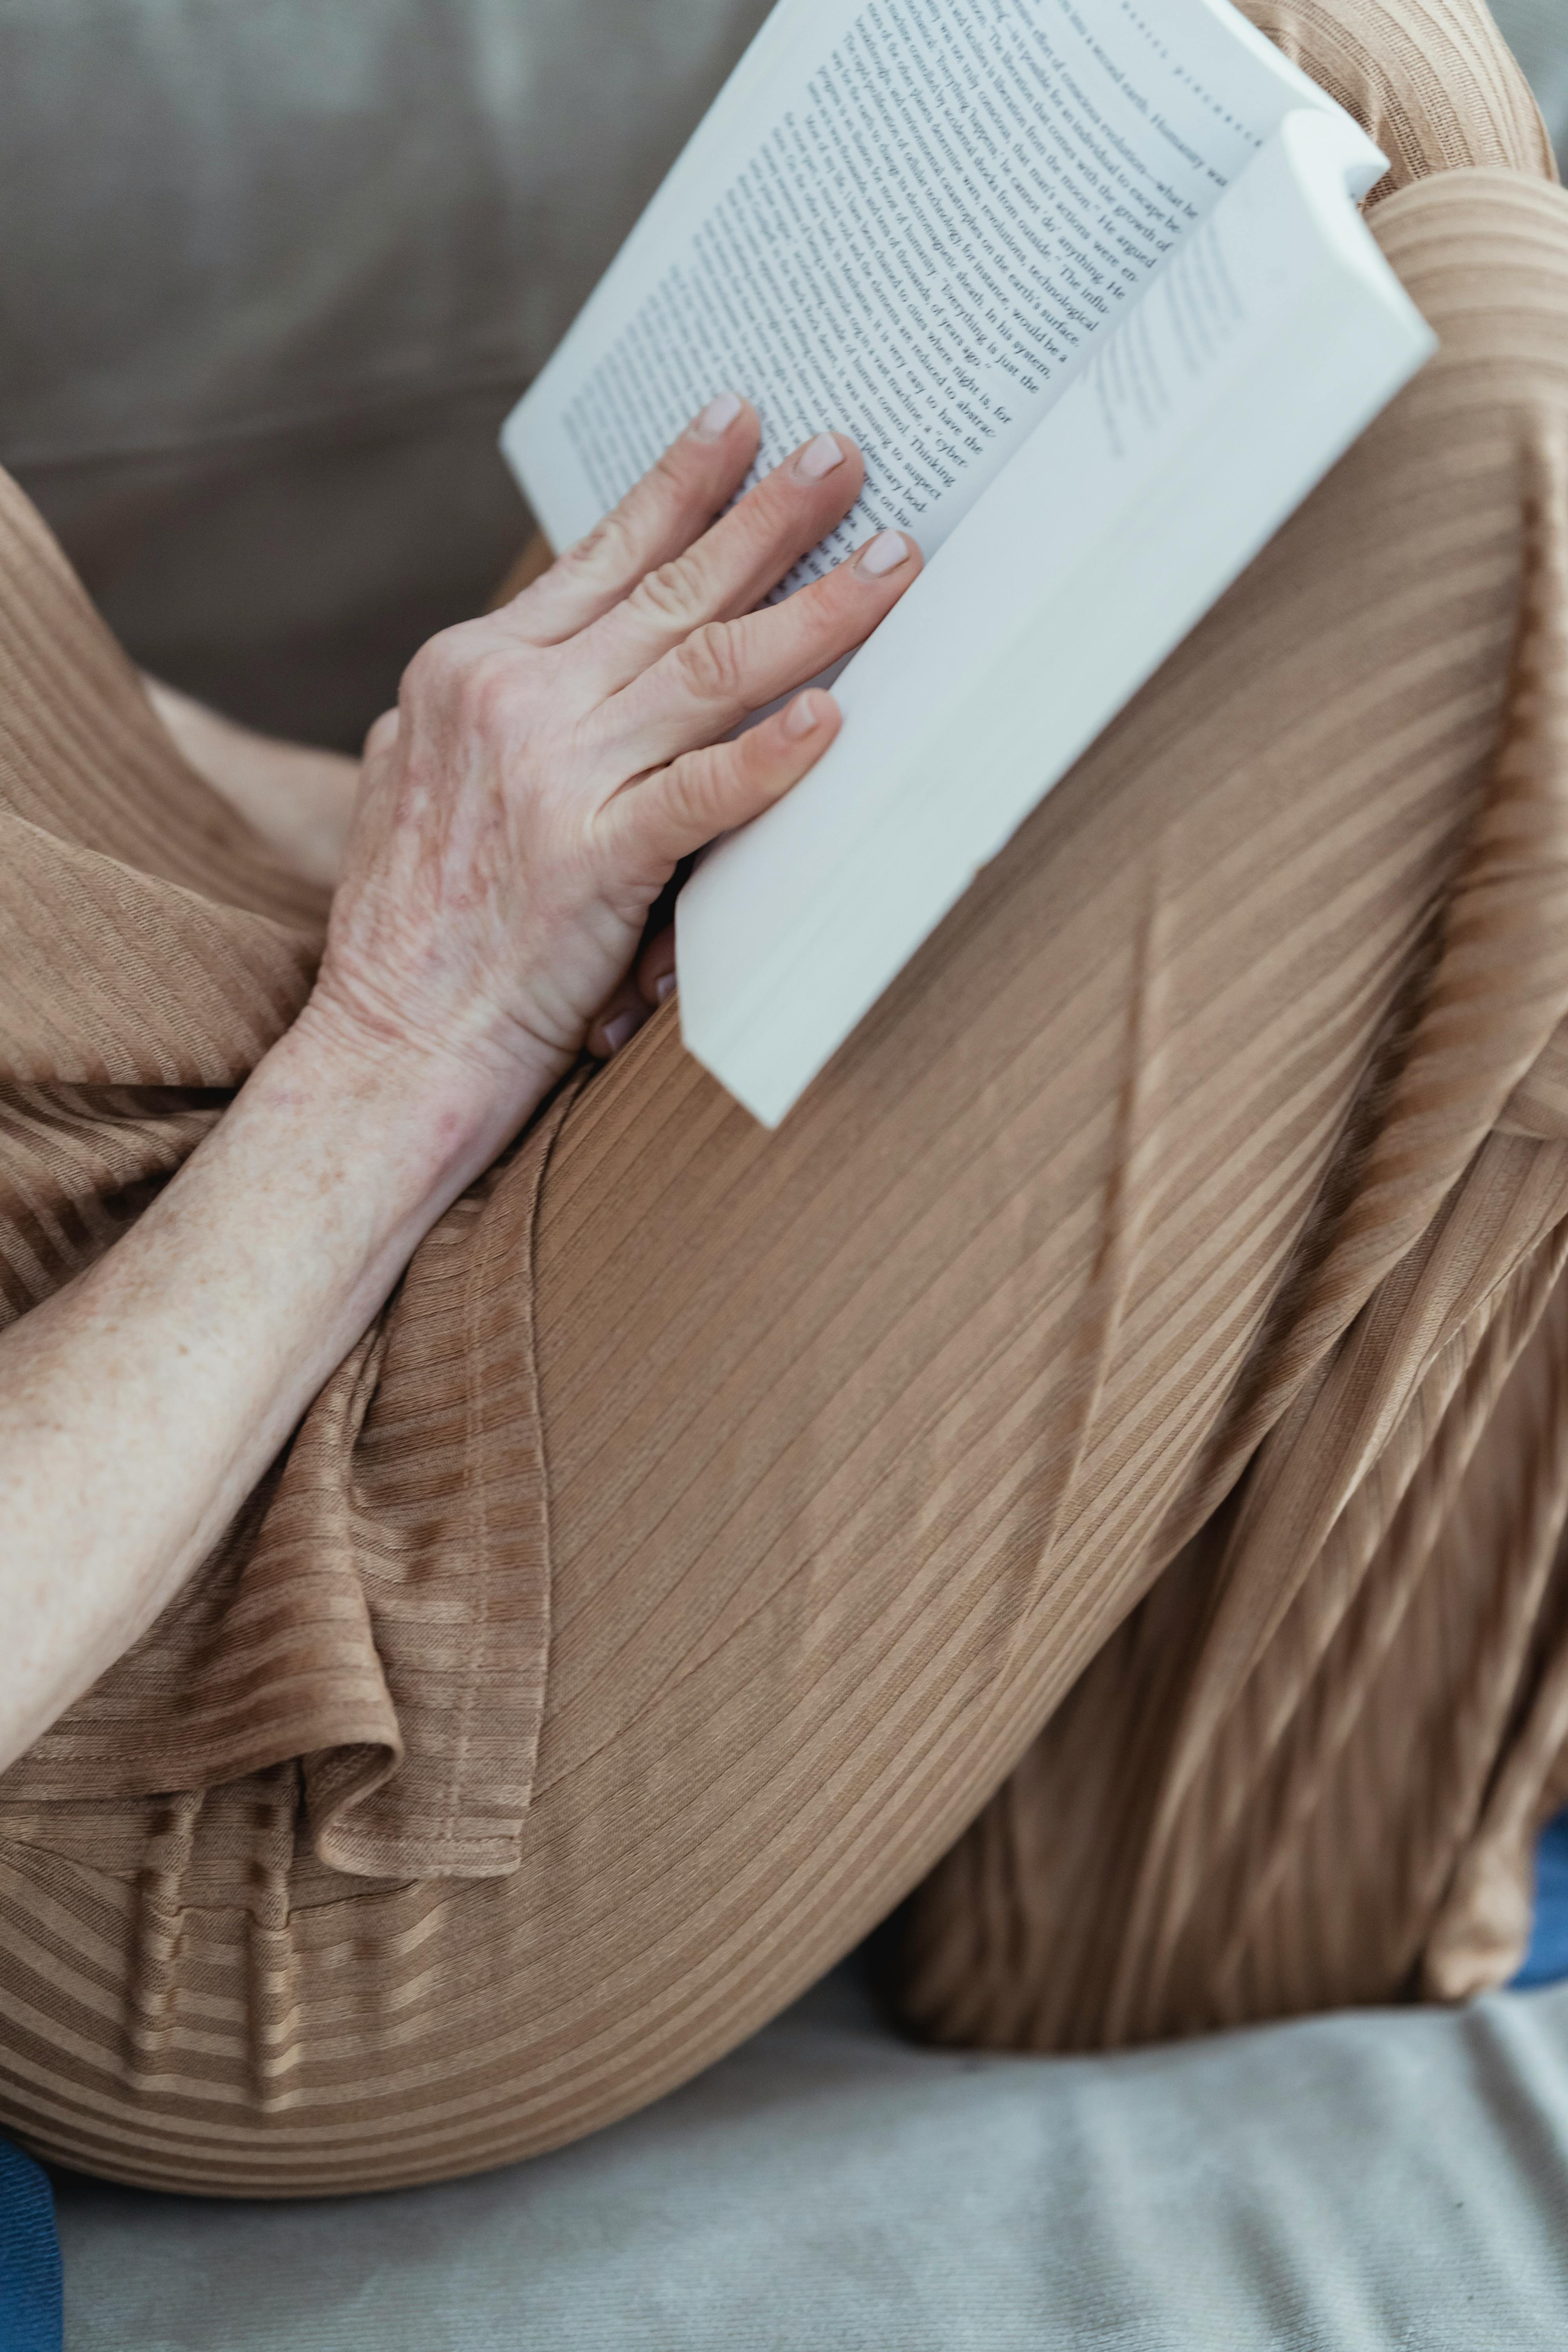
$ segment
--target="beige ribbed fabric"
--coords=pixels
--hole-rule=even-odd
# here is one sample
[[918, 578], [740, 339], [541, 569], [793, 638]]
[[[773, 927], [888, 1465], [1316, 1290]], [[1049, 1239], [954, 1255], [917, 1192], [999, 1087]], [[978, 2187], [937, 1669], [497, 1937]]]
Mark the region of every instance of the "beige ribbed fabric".
[[[0, 1781], [0, 2126], [46, 2156], [129, 2180], [220, 2193], [321, 2193], [440, 2177], [543, 2149], [632, 2109], [732, 2045], [910, 1892], [900, 1981], [910, 2017], [949, 2039], [1088, 2046], [1409, 1990], [1457, 1994], [1507, 1974], [1526, 1932], [1529, 1839], [1568, 1777], [1568, 209], [1524, 87], [1471, 2], [1299, 4], [1259, 16], [1366, 118], [1397, 161], [1375, 227], [1443, 351], [985, 874], [775, 1137], [760, 1130], [684, 1055], [668, 1010], [604, 1074], [571, 1081], [508, 1160], [446, 1218], [216, 1555], [139, 1647]], [[42, 529], [14, 492], [0, 505], [0, 1299], [18, 1315], [114, 1241], [304, 998], [322, 915], [180, 766]]]

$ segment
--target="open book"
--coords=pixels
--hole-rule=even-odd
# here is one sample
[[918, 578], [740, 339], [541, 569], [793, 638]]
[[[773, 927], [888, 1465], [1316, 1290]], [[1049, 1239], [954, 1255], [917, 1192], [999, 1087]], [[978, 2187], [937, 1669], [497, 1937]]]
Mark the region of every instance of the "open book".
[[866, 490], [848, 520], [784, 584], [808, 579], [881, 525], [907, 528], [934, 561], [836, 682], [846, 725], [818, 766], [776, 807], [711, 850], [679, 899], [677, 941], [682, 1031], [689, 1048], [760, 1120], [775, 1124], [972, 880], [1435, 346], [1355, 210], [1385, 163], [1356, 124], [1224, 0], [781, 0], [587, 306], [504, 430], [503, 449], [557, 547], [590, 529], [717, 389], [748, 394], [763, 418], [763, 469], [824, 426], [852, 433], [868, 455]]

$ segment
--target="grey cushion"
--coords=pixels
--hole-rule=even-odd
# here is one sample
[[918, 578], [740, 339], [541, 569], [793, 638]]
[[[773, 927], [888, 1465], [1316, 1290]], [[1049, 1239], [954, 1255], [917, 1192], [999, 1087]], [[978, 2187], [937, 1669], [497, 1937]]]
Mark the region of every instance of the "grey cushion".
[[353, 741], [393, 695], [402, 663], [430, 631], [477, 608], [523, 541], [529, 520], [494, 446], [500, 419], [568, 325], [763, 15], [768, 0], [4, 0], [0, 6], [0, 455], [54, 522], [112, 623], [146, 666], [259, 723], [323, 740]]
[[891, 2038], [842, 1972], [729, 2060], [654, 2108], [573, 2148], [508, 2171], [421, 2191], [317, 2206], [227, 2206], [71, 2183], [59, 2195], [70, 2352], [1006, 2352], [1024, 2346], [1068, 2352], [1558, 2352], [1568, 2340], [1568, 1989], [1491, 1997], [1468, 2011], [1403, 2011], [1316, 2020], [1105, 2059], [1054, 2060], [921, 2053]]
[[[351, 743], [391, 698], [401, 666], [425, 634], [476, 608], [519, 543], [527, 520], [493, 447], [499, 420], [563, 331], [766, 8], [763, 0], [0, 0], [0, 454], [44, 507], [124, 639], [149, 667], [264, 726]], [[1568, 8], [1563, 0], [1497, 0], [1499, 16], [1537, 80], [1568, 152]]]
[[1530, 78], [1540, 100], [1555, 143], [1560, 167], [1568, 177], [1568, 8], [1563, 0], [1491, 0], [1493, 15]]

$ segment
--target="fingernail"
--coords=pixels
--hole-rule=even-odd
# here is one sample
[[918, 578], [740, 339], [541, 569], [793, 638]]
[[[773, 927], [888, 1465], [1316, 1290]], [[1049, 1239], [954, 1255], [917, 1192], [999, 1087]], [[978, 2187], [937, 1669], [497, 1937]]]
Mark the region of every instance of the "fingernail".
[[606, 1044], [612, 1055], [619, 1050], [635, 1033], [638, 1024], [636, 1013], [627, 1009], [605, 1023], [604, 1033]]
[[809, 480], [820, 479], [844, 462], [846, 453], [837, 439], [830, 434], [820, 434], [805, 445], [795, 457], [795, 468], [797, 477]]
[[678, 984], [676, 972], [670, 971], [659, 976], [655, 985], [656, 997], [659, 1005], [665, 1003], [674, 992]]
[[696, 419], [691, 429], [697, 437], [716, 441], [722, 437], [739, 415], [743, 404], [741, 399], [731, 392], [724, 392], [711, 399]]
[[798, 740], [813, 730], [818, 723], [817, 714], [809, 693], [799, 697], [790, 705], [784, 717], [783, 731], [787, 739]]
[[886, 530], [877, 534], [868, 544], [859, 556], [858, 567], [866, 575], [875, 578], [884, 575], [906, 561], [910, 552], [910, 544], [902, 533], [893, 530]]

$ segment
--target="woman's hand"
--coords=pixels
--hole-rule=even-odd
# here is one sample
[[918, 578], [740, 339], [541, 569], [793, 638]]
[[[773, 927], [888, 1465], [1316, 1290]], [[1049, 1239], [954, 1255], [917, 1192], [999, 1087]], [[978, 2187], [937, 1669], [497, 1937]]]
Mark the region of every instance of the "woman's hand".
[[[831, 696], [808, 691], [759, 727], [726, 741], [735, 725], [858, 645], [917, 574], [918, 551], [900, 533], [882, 532], [854, 560], [777, 606], [758, 608], [769, 590], [847, 510], [861, 488], [862, 463], [847, 439], [819, 435], [713, 524], [752, 464], [759, 437], [754, 413], [731, 395], [718, 399], [608, 520], [507, 607], [435, 637], [408, 667], [397, 709], [374, 728], [320, 980], [306, 1023], [351, 1055], [392, 1046], [414, 1066], [440, 1065], [444, 1098], [458, 1071], [492, 1153], [573, 1059], [634, 961], [648, 911], [680, 858], [766, 808], [812, 767], [838, 729]], [[625, 1029], [610, 1013], [598, 1031], [612, 1046]]]
[[673, 924], [663, 924], [653, 930], [630, 970], [610, 999], [600, 1009], [589, 1029], [585, 1042], [589, 1053], [598, 1059], [609, 1060], [626, 1045], [658, 1008], [674, 994], [677, 986], [675, 930]]
[[[0, 1513], [7, 1555], [0, 1589], [0, 1767], [25, 1749], [153, 1621], [211, 1548], [446, 1208], [493, 1159], [568, 1066], [596, 1013], [609, 1023], [650, 908], [681, 856], [770, 804], [813, 764], [838, 725], [831, 697], [813, 691], [736, 741], [721, 740], [739, 720], [819, 671], [866, 636], [918, 571], [917, 552], [897, 534], [881, 534], [858, 560], [776, 608], [755, 609], [769, 589], [847, 510], [860, 488], [861, 465], [847, 443], [821, 436], [714, 524], [752, 461], [757, 423], [738, 401], [720, 400], [598, 531], [501, 612], [437, 637], [410, 666], [397, 713], [374, 730], [319, 982], [301, 1016], [261, 1060], [217, 1126], [121, 1241], [78, 1278], [0, 1335]], [[637, 976], [656, 995], [668, 940], [650, 941]]]

